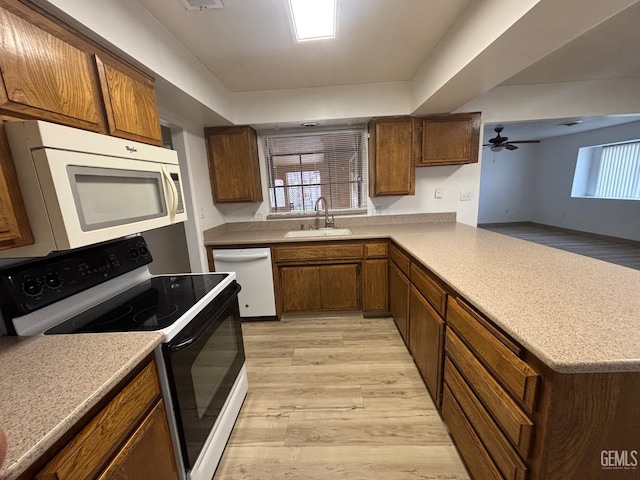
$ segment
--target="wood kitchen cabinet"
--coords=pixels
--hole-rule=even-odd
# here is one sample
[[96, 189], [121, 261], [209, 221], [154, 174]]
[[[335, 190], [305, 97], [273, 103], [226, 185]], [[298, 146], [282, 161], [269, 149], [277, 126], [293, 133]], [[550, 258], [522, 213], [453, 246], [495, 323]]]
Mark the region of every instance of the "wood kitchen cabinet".
[[4, 119], [0, 116], [0, 249], [6, 249], [26, 245], [33, 243], [33, 239], [20, 192], [4, 126]]
[[364, 260], [362, 263], [362, 310], [365, 312], [388, 312], [388, 269], [387, 265], [388, 249], [388, 242], [382, 242], [368, 243], [364, 244]]
[[415, 194], [415, 159], [418, 153], [418, 139], [416, 135], [416, 119], [412, 117], [381, 117], [372, 119], [369, 125], [370, 142], [369, 149], [370, 189], [369, 193], [371, 197]]
[[108, 130], [109, 134], [120, 137], [151, 144], [162, 145], [162, 138], [158, 111], [154, 88], [154, 79], [125, 66], [96, 55], [95, 60], [99, 77], [101, 90], [105, 106]]
[[420, 141], [419, 153], [416, 158], [416, 166], [452, 165], [474, 163], [478, 162], [480, 118], [480, 113], [460, 113], [462, 114], [438, 115], [433, 115], [417, 118]]
[[281, 245], [273, 246], [272, 251], [276, 282], [276, 302], [278, 314], [282, 312], [311, 311], [361, 310], [366, 313], [376, 314], [388, 311], [387, 241], [350, 242], [330, 241]]
[[104, 123], [99, 89], [90, 52], [82, 48], [78, 38], [64, 28], [16, 1], [0, 0], [0, 24], [2, 31], [0, 38], [0, 70], [2, 74], [0, 89], [0, 107], [3, 111], [39, 119], [51, 121], [103, 133]]
[[281, 287], [283, 294], [283, 308], [284, 312], [332, 310], [356, 310], [360, 308], [359, 296], [359, 264], [339, 264], [337, 265], [300, 266], [281, 267], [280, 271]]
[[244, 202], [253, 203], [260, 202], [263, 198], [257, 146], [257, 136], [255, 130], [247, 126], [237, 127], [215, 127], [205, 128], [205, 134], [209, 166], [209, 171], [214, 203], [239, 203]]
[[178, 480], [178, 474], [163, 401], [162, 401], [155, 362], [151, 361], [64, 446], [35, 475], [36, 480], [95, 479]]
[[0, 0], [0, 27], [2, 31], [0, 38], [0, 113], [7, 113], [24, 118], [43, 120], [161, 146], [160, 125], [152, 78], [119, 59], [100, 46], [35, 6], [9, 0]]
[[415, 286], [411, 286], [410, 293], [408, 346], [416, 364], [436, 405], [440, 406], [442, 379], [442, 370], [444, 350], [444, 343], [445, 323], [439, 315]]
[[393, 261], [389, 261], [389, 306], [390, 312], [399, 331], [406, 345], [409, 346], [409, 305], [410, 283], [408, 279], [396, 265]]

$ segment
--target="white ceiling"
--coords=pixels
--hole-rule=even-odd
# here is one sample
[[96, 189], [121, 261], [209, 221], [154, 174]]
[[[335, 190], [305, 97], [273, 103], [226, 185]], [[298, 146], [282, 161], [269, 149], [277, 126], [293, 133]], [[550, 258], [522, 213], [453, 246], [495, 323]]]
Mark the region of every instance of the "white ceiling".
[[137, 0], [184, 45], [232, 92], [375, 83], [382, 82], [409, 81], [424, 61], [472, 0], [339, 0], [338, 5], [338, 31], [336, 39], [295, 44], [288, 19], [287, 0], [222, 0], [225, 8], [200, 11], [186, 11], [180, 0]]
[[[497, 123], [485, 124], [483, 135], [483, 144], [487, 144], [487, 140], [496, 136], [494, 129], [499, 126], [504, 127], [503, 131], [499, 134], [503, 137], [508, 137], [510, 141], [527, 140], [542, 140], [554, 137], [573, 134], [627, 123], [640, 121], [640, 114], [636, 115], [617, 115], [571, 118], [533, 121], [523, 122]], [[562, 125], [565, 123], [571, 123], [576, 122], [582, 122], [575, 125]]]
[[[542, 105], [540, 111], [551, 110], [549, 116], [580, 114], [580, 107], [563, 112], [562, 95], [555, 100], [561, 106], [556, 109], [543, 106], [554, 101], [535, 96], [536, 92], [591, 91], [573, 86], [582, 81], [599, 81], [640, 80], [640, 0], [433, 0], [338, 0], [338, 33], [336, 39], [296, 44], [291, 31], [286, 0], [223, 0], [223, 10], [187, 11], [180, 0], [136, 0], [150, 20], [180, 43], [212, 74], [212, 90], [220, 86], [211, 97], [197, 89], [208, 82], [189, 82], [184, 92], [196, 92], [208, 102], [224, 97], [220, 116], [226, 121], [279, 127], [298, 124], [303, 120], [319, 120], [322, 124], [375, 115], [451, 112], [483, 96], [481, 108], [491, 120], [499, 120], [501, 112], [508, 111], [511, 119], [518, 119], [518, 105], [528, 106], [512, 93], [525, 91], [526, 101]], [[560, 120], [509, 125], [511, 138], [546, 138], [631, 121], [631, 118], [595, 117], [570, 130], [557, 126]], [[608, 99], [596, 95], [582, 111], [603, 114], [640, 112], [629, 102], [609, 108]], [[168, 86], [181, 84], [180, 69], [167, 72]], [[501, 108], [502, 91], [511, 95], [506, 108]], [[537, 108], [521, 114], [534, 119]], [[63, 4], [76, 0], [45, 0]], [[551, 84], [555, 90], [534, 89]], [[123, 5], [130, 0], [110, 0]], [[164, 69], [161, 61], [156, 71]]]
[[525, 85], [558, 82], [569, 82], [589, 80], [603, 80], [625, 78], [640, 78], [640, 2], [606, 21], [505, 81], [501, 85]]

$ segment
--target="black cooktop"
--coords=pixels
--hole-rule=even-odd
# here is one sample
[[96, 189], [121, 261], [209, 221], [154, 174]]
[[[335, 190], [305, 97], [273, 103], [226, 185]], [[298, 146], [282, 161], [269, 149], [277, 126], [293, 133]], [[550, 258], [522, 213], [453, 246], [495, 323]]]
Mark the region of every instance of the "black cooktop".
[[211, 273], [213, 274], [195, 275], [159, 276], [151, 278], [46, 331], [45, 334], [96, 333], [160, 330], [171, 325], [229, 275], [224, 273]]

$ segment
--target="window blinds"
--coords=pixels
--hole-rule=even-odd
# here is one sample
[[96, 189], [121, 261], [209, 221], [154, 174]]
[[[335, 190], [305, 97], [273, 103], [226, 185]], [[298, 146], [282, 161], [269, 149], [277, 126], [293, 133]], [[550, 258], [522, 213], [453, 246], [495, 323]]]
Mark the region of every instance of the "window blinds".
[[603, 147], [600, 162], [596, 184], [594, 197], [628, 199], [640, 199], [640, 142], [633, 142], [624, 144], [612, 145]]
[[325, 197], [329, 209], [333, 211], [359, 209], [366, 209], [366, 168], [365, 147], [366, 131], [364, 127], [325, 130], [321, 131], [277, 133], [262, 135], [262, 145], [268, 169], [270, 206], [270, 213], [284, 213], [313, 211], [318, 197]]

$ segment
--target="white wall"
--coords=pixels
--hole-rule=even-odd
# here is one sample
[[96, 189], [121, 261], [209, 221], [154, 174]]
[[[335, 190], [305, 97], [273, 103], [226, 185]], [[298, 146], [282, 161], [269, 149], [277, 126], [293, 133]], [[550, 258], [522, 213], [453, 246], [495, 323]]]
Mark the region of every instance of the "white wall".
[[[411, 196], [385, 197], [379, 197], [370, 199], [376, 213], [382, 215], [425, 213], [456, 212], [458, 222], [474, 226], [477, 222], [478, 208], [478, 198], [480, 174], [480, 163], [459, 166], [421, 167], [416, 169], [416, 182], [415, 195]], [[460, 201], [460, 193], [463, 189], [472, 193], [469, 201]], [[435, 198], [435, 188], [442, 188], [443, 198]]]
[[532, 214], [531, 207], [531, 197], [533, 193], [533, 173], [539, 145], [522, 145], [516, 150], [510, 151], [505, 149], [499, 152], [493, 152], [488, 149], [482, 150], [482, 165], [481, 169], [478, 223], [497, 223], [531, 221]]
[[478, 223], [494, 223], [528, 221], [581, 231], [640, 241], [640, 201], [584, 198], [572, 198], [571, 193], [579, 148], [640, 138], [640, 121], [626, 124], [543, 140], [539, 145], [521, 146], [517, 151], [497, 153], [493, 162], [490, 153], [485, 153], [482, 165]]
[[640, 201], [630, 200], [618, 200], [583, 198], [571, 198], [571, 191], [579, 147], [610, 143], [640, 138], [640, 121], [632, 123], [549, 139], [540, 144], [539, 154], [536, 160], [536, 186], [532, 198], [533, 209], [531, 219], [535, 222], [572, 229], [640, 241]]

